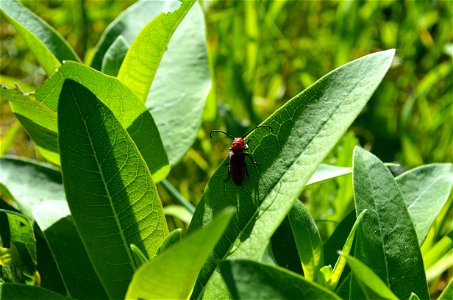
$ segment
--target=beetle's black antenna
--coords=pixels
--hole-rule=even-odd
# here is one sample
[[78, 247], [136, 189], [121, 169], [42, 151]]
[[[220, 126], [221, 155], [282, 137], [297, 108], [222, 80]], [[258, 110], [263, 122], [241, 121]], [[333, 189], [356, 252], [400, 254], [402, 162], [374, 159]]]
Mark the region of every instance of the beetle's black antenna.
[[255, 130], [258, 128], [269, 128], [272, 133], [272, 127], [268, 125], [260, 125], [262, 126], [257, 126], [249, 131], [247, 134], [242, 137], [243, 138], [245, 138]]
[[217, 132], [219, 132], [225, 134], [225, 135], [231, 137], [229, 138], [235, 139], [233, 138], [235, 137], [230, 134], [224, 131], [220, 130], [211, 130], [210, 135], [211, 140], [212, 138], [212, 133]]

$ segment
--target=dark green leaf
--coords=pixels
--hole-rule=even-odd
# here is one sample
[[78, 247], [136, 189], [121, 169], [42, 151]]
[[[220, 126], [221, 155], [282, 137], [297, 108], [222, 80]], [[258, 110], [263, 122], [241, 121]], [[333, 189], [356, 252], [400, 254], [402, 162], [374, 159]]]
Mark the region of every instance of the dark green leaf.
[[233, 299], [334, 299], [341, 299], [333, 293], [314, 283], [306, 280], [299, 275], [278, 267], [247, 260], [228, 260], [220, 264], [220, 271], [231, 295]]
[[[404, 201], [403, 196], [393, 176], [384, 164], [376, 157], [363, 149], [356, 147], [354, 151], [353, 181], [354, 185], [354, 196], [358, 215], [364, 210], [369, 209], [358, 229], [357, 234], [355, 257], [364, 263], [379, 276], [398, 298], [405, 299], [409, 298], [412, 292], [416, 293], [421, 299], [430, 299], [421, 255], [415, 230]], [[351, 298], [361, 297], [351, 285]], [[353, 279], [357, 279], [354, 275]]]
[[78, 233], [73, 220], [70, 214], [66, 201], [47, 200], [33, 207], [33, 216], [43, 233], [49, 247], [55, 260], [69, 295], [78, 299], [106, 299], [107, 295], [97, 276]]
[[132, 140], [111, 111], [89, 90], [75, 81], [66, 80], [63, 86], [58, 107], [59, 144], [63, 176], [67, 200], [78, 231], [96, 271], [106, 291], [110, 298], [123, 298], [133, 273], [134, 263], [129, 245], [134, 244], [150, 258], [156, 254], [159, 245], [168, 232], [159, 197], [155, 186], [146, 164]]
[[[256, 166], [247, 161], [249, 176], [241, 186], [235, 186], [231, 181], [223, 182], [228, 170], [225, 162], [212, 177], [196, 210], [188, 231], [201, 227], [210, 222], [215, 214], [226, 206], [238, 206], [237, 215], [200, 274], [199, 284], [193, 294], [198, 295], [202, 292], [200, 287], [206, 285], [215, 269], [217, 259], [229, 256], [251, 258], [259, 260], [272, 235], [294, 204], [306, 183], [324, 158], [360, 112], [387, 71], [394, 56], [394, 49], [369, 55], [336, 69], [319, 80], [306, 90], [294, 98], [277, 111], [262, 124], [273, 127], [272, 133], [265, 129], [255, 131], [248, 138], [250, 152], [257, 162]], [[212, 285], [212, 294], [205, 294], [206, 297], [215, 298], [226, 289], [219, 289], [220, 279], [216, 274], [216, 283]]]
[[107, 51], [102, 61], [102, 72], [108, 75], [115, 76], [117, 75], [120, 68], [128, 50], [130, 45], [126, 41], [123, 36], [118, 36], [116, 40], [112, 44]]
[[20, 284], [0, 283], [0, 299], [5, 300], [9, 299], [32, 300], [67, 300], [72, 298], [65, 297], [52, 291], [35, 286]]
[[453, 182], [453, 164], [432, 164], [419, 167], [404, 173], [396, 178], [396, 180], [403, 194], [407, 208], [415, 227], [420, 246], [424, 241], [432, 224], [448, 199]]

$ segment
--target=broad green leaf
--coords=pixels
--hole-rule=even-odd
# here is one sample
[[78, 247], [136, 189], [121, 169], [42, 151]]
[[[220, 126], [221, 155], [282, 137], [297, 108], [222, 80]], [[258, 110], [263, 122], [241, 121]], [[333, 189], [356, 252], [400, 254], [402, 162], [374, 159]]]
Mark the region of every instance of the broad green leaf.
[[109, 297], [114, 298], [124, 297], [133, 272], [134, 264], [133, 257], [129, 245], [134, 244], [150, 258], [154, 256], [160, 243], [168, 232], [160, 201], [154, 183], [144, 160], [127, 132], [109, 109], [89, 90], [70, 79], [65, 81], [61, 92], [58, 109], [59, 144], [63, 176], [67, 201], [79, 233], [96, 271]]
[[28, 285], [22, 284], [0, 283], [0, 299], [10, 299], [33, 300], [67, 300], [72, 298], [61, 295], [49, 290], [35, 286]]
[[61, 173], [51, 165], [32, 160], [9, 157], [2, 157], [0, 160], [0, 183], [8, 190], [21, 213], [29, 219], [30, 221], [34, 219], [32, 214], [32, 210], [34, 206], [44, 201], [51, 200], [66, 200], [62, 183]]
[[407, 208], [415, 227], [420, 246], [424, 241], [432, 224], [448, 199], [453, 182], [453, 164], [447, 163], [442, 164], [434, 164], [426, 165], [416, 168], [404, 173], [396, 178], [396, 180], [403, 194]]
[[176, 11], [165, 14], [161, 14], [155, 18], [143, 28], [139, 34], [134, 40], [123, 62], [118, 74], [118, 79], [136, 93], [140, 100], [146, 101], [150, 88], [162, 58], [168, 46], [170, 40], [174, 32], [193, 4], [196, 0], [184, 0]]
[[[363, 263], [359, 260], [351, 256], [344, 254], [340, 255], [345, 259], [352, 270], [353, 273], [357, 279], [361, 288], [367, 299], [386, 299], [397, 300], [398, 298], [389, 288], [382, 280], [379, 276], [374, 273], [367, 265]], [[403, 299], [407, 299], [410, 295], [406, 298], [400, 298]]]
[[311, 177], [306, 184], [306, 186], [326, 180], [330, 179], [351, 173], [352, 172], [351, 168], [334, 166], [333, 165], [321, 164], [315, 172]]
[[118, 37], [112, 44], [108, 49], [102, 61], [102, 72], [108, 75], [115, 76], [118, 74], [119, 70], [130, 45], [127, 42], [122, 36], [118, 36]]
[[[376, 157], [363, 149], [356, 147], [354, 151], [353, 177], [354, 193], [357, 215], [366, 209], [368, 210], [357, 231], [355, 257], [364, 263], [380, 277], [399, 299], [407, 299], [413, 292], [423, 299], [429, 299], [429, 295], [426, 280], [420, 249], [414, 227], [405, 204], [403, 196], [393, 176], [384, 164]], [[351, 298], [361, 297], [354, 293], [358, 290], [351, 287]], [[354, 275], [353, 279], [361, 280]]]
[[165, 53], [160, 63], [146, 100], [146, 105], [152, 114], [161, 133], [163, 143], [171, 165], [175, 165], [185, 154], [192, 145], [200, 127], [206, 99], [211, 88], [211, 79], [207, 51], [204, 15], [199, 3], [195, 2], [172, 36]]
[[1, 95], [11, 102], [16, 115], [40, 149], [44, 157], [54, 163], [59, 164], [57, 137], [57, 111], [58, 101], [62, 86], [65, 79], [73, 79], [88, 88], [105, 104], [109, 107], [132, 138], [139, 149], [156, 181], [163, 179], [169, 172], [168, 160], [157, 128], [152, 117], [145, 107], [130, 90], [114, 78], [75, 62], [67, 62], [34, 94], [23, 95], [18, 90], [8, 90], [0, 89]]
[[37, 59], [48, 75], [52, 75], [64, 60], [80, 61], [74, 51], [58, 33], [40, 18], [26, 8], [16, 0], [6, 0], [1, 2], [1, 12], [14, 27], [17, 31], [27, 43], [30, 49], [34, 54]]
[[324, 266], [324, 258], [321, 238], [316, 224], [308, 211], [300, 201], [297, 201], [291, 210], [288, 215], [299, 256], [301, 261], [305, 279], [309, 281], [313, 281], [317, 282], [320, 268]]
[[[227, 166], [225, 161], [212, 177], [206, 188], [189, 227], [189, 232], [210, 222], [215, 214], [226, 206], [237, 206], [239, 211], [200, 274], [199, 283], [194, 293], [198, 297], [202, 292], [201, 287], [206, 285], [215, 269], [217, 260], [228, 256], [245, 258], [260, 259], [272, 235], [294, 204], [308, 180], [318, 167], [323, 159], [360, 112], [387, 71], [394, 56], [394, 49], [369, 55], [345, 65], [331, 72], [284, 105], [263, 123], [274, 128], [271, 134], [267, 130], [255, 131], [249, 137], [249, 151], [257, 162], [256, 166], [247, 161], [249, 176], [241, 186], [236, 186], [230, 181], [224, 182]], [[219, 288], [221, 278], [217, 274], [210, 293], [204, 295], [211, 299], [225, 294], [225, 288]]]
[[11, 260], [8, 265], [10, 265], [13, 277], [17, 283], [26, 283], [31, 285], [35, 284], [35, 276], [37, 261], [36, 246], [36, 242], [31, 224], [24, 216], [12, 211], [0, 209], [0, 214], [5, 214], [8, 221], [10, 244], [8, 247], [13, 251], [9, 252], [12, 254]]
[[126, 298], [131, 299], [189, 299], [197, 278], [199, 272], [203, 264], [206, 260], [209, 254], [217, 243], [224, 231], [230, 221], [234, 211], [233, 209], [228, 209], [217, 216], [211, 224], [204, 228], [190, 234], [180, 242], [167, 249], [145, 264], [135, 273], [127, 293]]
[[337, 295], [312, 282], [306, 280], [301, 276], [297, 274], [276, 266], [268, 265], [248, 260], [228, 260], [220, 264], [220, 271], [233, 299], [323, 299], [340, 299]]
[[444, 290], [439, 297], [438, 300], [444, 300], [453, 299], [453, 278], [445, 288]]
[[137, 35], [144, 26], [160, 13], [166, 13], [176, 9], [180, 5], [180, 1], [138, 1], [125, 10], [112, 22], [109, 25], [103, 33], [96, 47], [92, 62], [91, 63], [91, 67], [101, 71], [102, 62], [107, 51], [119, 36], [123, 36], [127, 43], [131, 44]]
[[[327, 282], [332, 290], [335, 290], [340, 280], [342, 274], [345, 268], [346, 260], [344, 256], [339, 256], [335, 265]], [[342, 252], [345, 255], [349, 255], [351, 251], [353, 244], [355, 233], [358, 226], [361, 222], [367, 210], [365, 208], [360, 214], [357, 218], [353, 226], [343, 247]]]
[[38, 204], [33, 207], [33, 216], [44, 235], [57, 265], [69, 295], [78, 299], [106, 299], [107, 295], [98, 278], [88, 256], [81, 239], [78, 233], [68, 207], [66, 201], [48, 200]]

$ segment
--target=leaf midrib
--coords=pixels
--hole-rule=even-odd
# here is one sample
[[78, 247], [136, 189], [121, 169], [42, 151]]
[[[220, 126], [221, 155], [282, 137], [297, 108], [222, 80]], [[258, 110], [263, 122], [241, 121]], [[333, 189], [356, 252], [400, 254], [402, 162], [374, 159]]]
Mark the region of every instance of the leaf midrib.
[[99, 170], [99, 174], [101, 175], [103, 185], [111, 206], [113, 213], [114, 219], [117, 225], [118, 230], [122, 241], [130, 262], [131, 266], [133, 265], [133, 258], [130, 252], [123, 231], [120, 229], [122, 228], [121, 223], [118, 218], [115, 207], [113, 204], [112, 197], [106, 184], [105, 176], [98, 159], [96, 151], [95, 151], [90, 132], [86, 123], [86, 121], [82, 113], [76, 97], [71, 86], [70, 91], [75, 101], [76, 106], [79, 114], [84, 125], [88, 140], [89, 140], [91, 148], [93, 152], [93, 157], [94, 157]]

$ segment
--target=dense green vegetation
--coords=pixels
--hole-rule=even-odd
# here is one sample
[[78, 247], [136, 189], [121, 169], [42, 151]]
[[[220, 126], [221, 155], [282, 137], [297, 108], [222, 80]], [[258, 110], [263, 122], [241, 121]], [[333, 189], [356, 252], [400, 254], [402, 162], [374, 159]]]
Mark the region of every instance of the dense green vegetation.
[[[207, 298], [229, 294], [235, 298], [266, 297], [373, 298], [376, 294], [407, 299], [412, 291], [422, 299], [439, 296], [452, 277], [452, 202], [453, 121], [453, 6], [446, 1], [202, 1], [199, 6], [187, 0], [177, 12], [157, 17], [139, 34], [110, 28], [102, 32], [134, 1], [23, 1], [24, 5], [51, 25], [69, 44], [54, 36], [47, 41], [26, 24], [14, 4], [16, 0], [2, 0], [1, 31], [1, 154], [50, 162], [53, 166], [13, 158], [1, 157], [1, 238], [25, 245], [17, 250], [22, 260], [25, 250], [30, 261], [38, 259], [37, 274], [31, 262], [20, 262], [23, 278], [1, 269], [6, 282], [41, 283], [44, 288], [76, 298], [124, 296], [127, 287], [127, 297], [196, 297], [204, 293]], [[222, 128], [237, 137], [264, 121], [274, 130], [254, 132], [247, 141], [258, 165], [248, 164], [249, 174], [241, 188], [224, 181], [228, 172], [224, 162], [231, 140], [220, 135], [210, 140], [209, 131]], [[99, 211], [103, 218], [119, 219], [104, 226], [115, 227], [111, 244], [123, 244], [117, 258], [128, 262], [128, 267], [120, 270], [126, 277], [122, 286], [101, 259], [112, 253], [90, 236], [93, 232], [89, 215], [98, 196], [110, 200], [101, 204], [113, 211]], [[162, 2], [149, 6], [150, 15], [135, 12], [124, 28], [136, 22], [145, 24], [166, 7]], [[84, 252], [79, 262], [83, 273], [76, 274], [60, 255], [75, 249]], [[134, 202], [125, 211], [141, 220], [120, 217], [114, 204], [125, 197]], [[256, 295], [249, 292], [275, 283], [299, 285], [299, 289], [282, 291], [275, 288]], [[27, 295], [27, 291], [5, 284], [1, 295]], [[89, 295], [77, 288], [74, 280], [79, 277], [93, 285]], [[162, 287], [158, 292], [146, 290], [142, 283], [151, 281]], [[9, 245], [3, 243], [2, 266], [10, 258]], [[59, 268], [39, 266], [44, 254]], [[390, 239], [382, 244], [375, 244], [376, 231]], [[43, 195], [53, 201], [35, 203], [32, 194]], [[402, 263], [394, 270], [383, 261], [390, 258]], [[180, 242], [179, 231], [167, 234], [177, 228], [187, 229], [188, 235]], [[59, 244], [67, 238], [75, 241], [70, 249]], [[29, 221], [18, 238], [14, 228]], [[157, 232], [148, 231], [148, 222], [156, 222]], [[64, 230], [60, 231], [53, 226], [64, 219]], [[146, 186], [147, 194], [138, 196], [134, 192]], [[101, 191], [95, 198], [82, 191]], [[397, 281], [406, 271], [412, 279]], [[145, 208], [145, 198], [152, 202], [154, 209]], [[202, 261], [190, 271], [192, 260]], [[221, 210], [229, 206], [236, 207], [236, 212]], [[185, 285], [169, 294], [170, 286], [180, 286]], [[99, 166], [101, 177], [91, 176]], [[62, 204], [55, 198], [65, 198], [69, 205]], [[59, 210], [52, 218], [45, 212]], [[402, 248], [412, 259], [405, 261]], [[217, 270], [217, 258], [225, 259]], [[97, 162], [85, 159], [88, 152]], [[177, 269], [188, 270], [174, 277]], [[375, 219], [385, 219], [376, 228]], [[44, 299], [51, 291], [41, 291]], [[452, 291], [451, 283], [443, 297]], [[386, 275], [378, 271], [388, 268]], [[66, 106], [60, 100], [69, 99]]]

